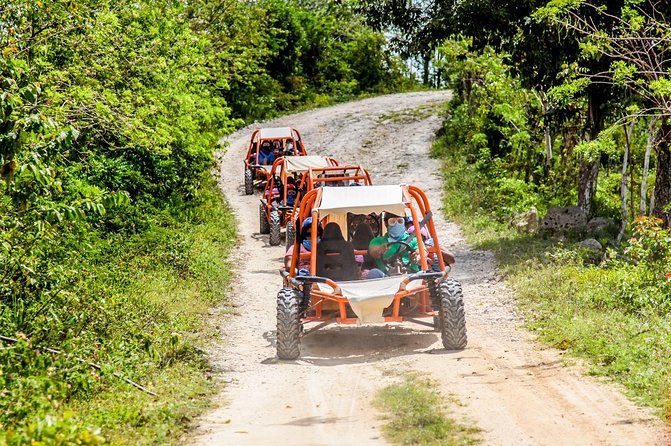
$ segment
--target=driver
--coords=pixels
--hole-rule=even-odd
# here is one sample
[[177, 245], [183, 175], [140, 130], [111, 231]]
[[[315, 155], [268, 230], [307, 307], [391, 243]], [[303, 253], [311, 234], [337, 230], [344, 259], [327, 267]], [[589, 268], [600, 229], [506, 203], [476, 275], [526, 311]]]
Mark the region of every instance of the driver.
[[272, 165], [276, 158], [274, 153], [273, 153], [271, 145], [268, 141], [264, 141], [261, 146], [261, 148], [258, 156], [258, 160], [259, 164], [264, 165]]
[[[419, 252], [417, 239], [413, 236], [412, 240], [405, 227], [405, 219], [402, 217], [391, 216], [386, 221], [388, 230], [384, 236], [373, 238], [369, 244], [369, 255], [375, 259], [376, 268], [370, 270], [367, 276], [369, 279], [382, 277], [401, 273], [398, 269], [393, 269], [393, 265], [396, 255], [401, 249], [406, 249], [400, 256], [401, 262], [407, 266], [407, 271], [412, 273], [419, 271]], [[409, 251], [404, 244], [394, 242], [404, 242], [412, 248]]]
[[284, 150], [284, 154], [288, 156], [292, 156], [296, 154], [294, 150], [294, 145], [293, 140], [289, 139], [287, 141], [286, 139], [286, 144]]

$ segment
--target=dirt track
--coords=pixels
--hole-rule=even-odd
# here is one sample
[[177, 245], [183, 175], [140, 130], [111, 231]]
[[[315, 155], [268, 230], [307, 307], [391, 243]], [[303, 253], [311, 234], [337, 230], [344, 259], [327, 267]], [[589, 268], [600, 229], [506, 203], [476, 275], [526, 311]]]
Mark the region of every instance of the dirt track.
[[[441, 349], [440, 336], [429, 328], [411, 324], [352, 327], [332, 327], [304, 338], [300, 361], [277, 363], [274, 346], [275, 296], [281, 285], [279, 270], [285, 249], [267, 245], [267, 236], [258, 234], [258, 194], [245, 197], [242, 186], [243, 155], [252, 126], [229, 136], [230, 147], [221, 158], [222, 187], [238, 219], [241, 245], [233, 254], [236, 271], [234, 300], [238, 316], [222, 317], [222, 339], [211, 355], [229, 384], [218, 398], [220, 407], [198, 420], [198, 428], [184, 443], [210, 445], [354, 445], [385, 444], [378, 427], [381, 422], [369, 403], [376, 391], [394, 379], [392, 371], [419, 370], [438, 381], [444, 394], [454, 395], [461, 403], [455, 413], [483, 429], [482, 437], [484, 445], [669, 445], [671, 438], [662, 423], [645, 410], [635, 407], [613, 387], [581, 375], [576, 367], [563, 367], [561, 353], [535, 344], [530, 334], [518, 328], [522, 320], [515, 311], [512, 296], [501, 282], [491, 253], [473, 250], [464, 241], [457, 226], [438, 216], [440, 241], [456, 254], [457, 263], [451, 275], [463, 283], [470, 345], [462, 352], [447, 352]], [[378, 97], [284, 117], [263, 126], [294, 126], [301, 131], [310, 154], [332, 155], [343, 163], [360, 163], [369, 168], [375, 184], [407, 182], [421, 186], [428, 194], [434, 209], [441, 205], [441, 183], [438, 161], [426, 156], [436, 129], [440, 128], [439, 104], [449, 98], [449, 92], [426, 92]]]

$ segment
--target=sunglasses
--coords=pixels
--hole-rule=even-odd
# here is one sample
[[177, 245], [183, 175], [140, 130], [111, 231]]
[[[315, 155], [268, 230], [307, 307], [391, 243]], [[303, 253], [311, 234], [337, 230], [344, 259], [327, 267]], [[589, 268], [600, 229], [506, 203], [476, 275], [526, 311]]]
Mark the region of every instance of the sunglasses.
[[390, 226], [394, 224], [403, 224], [404, 226], [405, 220], [403, 217], [393, 217], [388, 219], [387, 220], [387, 226]]

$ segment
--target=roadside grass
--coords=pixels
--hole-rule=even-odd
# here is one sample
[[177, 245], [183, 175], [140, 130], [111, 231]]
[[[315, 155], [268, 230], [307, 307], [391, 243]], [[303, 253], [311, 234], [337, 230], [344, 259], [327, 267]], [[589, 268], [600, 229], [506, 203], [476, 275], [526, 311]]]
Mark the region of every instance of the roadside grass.
[[[192, 419], [209, 406], [209, 399], [220, 387], [210, 376], [210, 367], [203, 348], [217, 333], [208, 320], [208, 313], [213, 306], [226, 305], [230, 270], [226, 262], [229, 250], [236, 240], [234, 217], [222, 197], [213, 179], [206, 187], [200, 190], [199, 204], [192, 208], [183, 208], [179, 214], [167, 217], [158, 225], [124, 243], [119, 243], [107, 261], [98, 265], [99, 286], [129, 303], [127, 316], [133, 323], [144, 324], [143, 330], [151, 341], [146, 349], [147, 357], [139, 367], [142, 373], [136, 377], [131, 369], [126, 374], [160, 396], [153, 397], [110, 376], [110, 385], [89, 400], [77, 402], [75, 406], [85, 422], [101, 428], [103, 436], [112, 444], [175, 444], [188, 427]], [[124, 333], [117, 333], [111, 338], [124, 343]], [[123, 368], [124, 358], [118, 358], [119, 367]]]
[[378, 392], [373, 402], [374, 406], [383, 412], [386, 423], [382, 428], [385, 438], [393, 444], [408, 445], [439, 446], [474, 445], [480, 443], [478, 428], [461, 424], [450, 417], [445, 411], [445, 399], [438, 391], [435, 384], [424, 376], [414, 373], [405, 373], [401, 383], [388, 386]]
[[[587, 366], [587, 373], [620, 383], [629, 397], [640, 404], [653, 407], [661, 417], [671, 417], [671, 314], [668, 303], [660, 302], [658, 292], [664, 277], [649, 277], [649, 271], [642, 267], [594, 255], [575, 246], [576, 236], [553, 237], [546, 235], [519, 234], [491, 213], [492, 193], [461, 153], [447, 150], [444, 140], [438, 140], [433, 152], [443, 158], [444, 190], [443, 210], [448, 218], [460, 225], [468, 242], [477, 248], [491, 250], [495, 253], [506, 282], [514, 289], [517, 301], [527, 320], [526, 327], [536, 333], [542, 342], [567, 352], [571, 358], [582, 358]], [[606, 246], [612, 243], [604, 239]]]
[[[142, 218], [143, 229], [129, 235], [119, 233], [103, 238], [93, 232], [81, 234], [80, 244], [88, 246], [80, 258], [71, 258], [78, 280], [62, 306], [40, 317], [35, 326], [49, 334], [58, 329], [58, 334], [34, 346], [27, 338], [0, 350], [0, 382], [9, 384], [0, 394], [0, 444], [108, 444], [123, 445], [176, 444], [189, 427], [193, 417], [205, 410], [221, 384], [211, 378], [210, 365], [203, 348], [214, 339], [217, 330], [208, 317], [212, 307], [225, 307], [230, 273], [227, 263], [228, 252], [237, 240], [234, 218], [211, 177], [192, 203], [174, 203], [167, 211], [153, 211]], [[154, 397], [127, 383], [124, 377], [159, 395]], [[60, 354], [45, 354], [45, 347], [59, 348]], [[99, 364], [99, 369], [89, 366], [88, 362]], [[58, 335], [64, 340], [58, 344]]]

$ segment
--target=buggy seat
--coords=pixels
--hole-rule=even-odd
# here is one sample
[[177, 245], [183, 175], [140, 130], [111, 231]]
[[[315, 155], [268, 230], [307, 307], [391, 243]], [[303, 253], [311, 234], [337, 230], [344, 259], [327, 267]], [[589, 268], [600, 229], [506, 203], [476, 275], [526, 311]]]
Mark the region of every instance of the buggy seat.
[[336, 223], [331, 222], [325, 226], [322, 238], [317, 247], [316, 257], [317, 276], [326, 277], [335, 281], [348, 281], [358, 279], [358, 271], [355, 260], [353, 245], [345, 240], [339, 227]]

